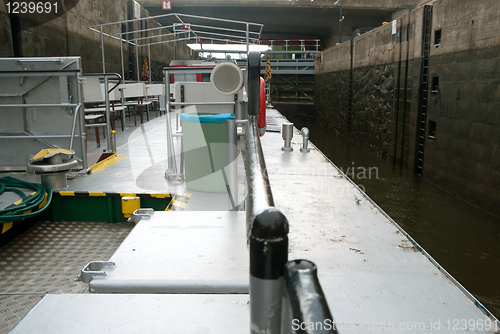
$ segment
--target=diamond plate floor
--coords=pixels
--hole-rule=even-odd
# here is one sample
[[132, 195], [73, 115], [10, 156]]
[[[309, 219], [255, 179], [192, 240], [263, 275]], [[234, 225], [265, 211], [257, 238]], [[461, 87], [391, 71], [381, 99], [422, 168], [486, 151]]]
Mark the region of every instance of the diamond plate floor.
[[133, 227], [133, 223], [108, 224], [104, 223], [62, 222], [40, 222], [0, 250], [0, 334], [8, 333], [46, 293], [82, 293], [86, 292], [88, 285], [74, 280], [84, 266], [91, 260], [108, 260]]

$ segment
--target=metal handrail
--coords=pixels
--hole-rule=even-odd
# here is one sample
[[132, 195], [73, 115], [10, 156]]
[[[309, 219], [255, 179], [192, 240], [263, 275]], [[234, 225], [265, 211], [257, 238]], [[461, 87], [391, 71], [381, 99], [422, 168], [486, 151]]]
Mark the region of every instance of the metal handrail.
[[[286, 217], [282, 212], [274, 207], [274, 202], [257, 125], [258, 119], [260, 87], [260, 52], [249, 52], [248, 57], [248, 64], [247, 69], [248, 79], [247, 86], [249, 97], [248, 111], [249, 115], [246, 131], [246, 173], [248, 194], [247, 199], [247, 230], [250, 258], [250, 300], [251, 328], [252, 332], [267, 333], [292, 333], [291, 319], [305, 322], [311, 320], [329, 322], [333, 322], [326, 300], [317, 277], [317, 268], [312, 262], [301, 260], [288, 262], [288, 237], [289, 225]], [[288, 295], [290, 303], [282, 305], [283, 295]], [[333, 330], [315, 331], [314, 333], [337, 333]], [[313, 333], [308, 331], [295, 331], [303, 333]], [[282, 315], [290, 314], [287, 318]], [[285, 281], [287, 293], [285, 294]], [[284, 314], [281, 308], [285, 308]]]
[[246, 173], [248, 192], [246, 209], [247, 213], [247, 235], [250, 235], [251, 223], [255, 217], [263, 210], [269, 207], [274, 207], [274, 201], [272, 193], [262, 148], [260, 141], [260, 137], [257, 126], [257, 116], [249, 116], [248, 122], [245, 134], [247, 155], [246, 156]]
[[[105, 105], [106, 111], [105, 115], [106, 123], [105, 121], [106, 127], [107, 150], [112, 151], [111, 119], [110, 114], [110, 108], [109, 93], [121, 84], [123, 78], [117, 73], [87, 73], [82, 76], [93, 76], [101, 78], [104, 78], [104, 84], [106, 88], [107, 92], [105, 95]], [[109, 88], [108, 84], [108, 80], [110, 76], [114, 76], [118, 78], [118, 83], [114, 85], [111, 89], [107, 90]], [[123, 117], [122, 120], [123, 123]]]
[[[248, 192], [247, 199], [247, 227], [250, 250], [250, 298], [251, 326], [265, 332], [290, 333], [337, 333], [333, 319], [317, 276], [317, 269], [313, 262], [302, 260], [296, 260], [288, 262], [288, 231], [289, 225], [286, 216], [275, 207], [257, 126], [257, 116], [249, 116], [246, 134], [247, 163], [246, 170]], [[311, 331], [306, 328], [303, 332], [301, 324], [323, 323], [322, 330]], [[282, 296], [287, 296], [288, 303], [282, 304]], [[297, 325], [299, 330], [294, 330]]]
[[248, 190], [247, 201], [247, 233], [249, 242], [250, 264], [250, 307], [252, 332], [267, 333], [281, 333], [282, 316], [283, 278], [285, 265], [288, 260], [288, 222], [286, 218], [278, 209], [274, 208], [274, 202], [268, 176], [257, 126], [257, 116], [249, 116], [246, 133], [247, 161], [246, 173]]
[[[330, 333], [338, 333], [335, 323], [330, 311], [324, 294], [318, 279], [316, 266], [313, 262], [306, 260], [294, 260], [286, 263], [285, 278], [285, 299], [288, 301], [283, 306], [285, 310], [282, 327], [283, 327], [283, 334], [293, 333], [295, 332], [307, 334]], [[310, 324], [315, 324], [311, 328]]]
[[[148, 54], [149, 64], [151, 64], [151, 51], [150, 47], [154, 45], [181, 41], [205, 39], [218, 40], [217, 38], [213, 38], [203, 35], [206, 34], [213, 35], [215, 32], [199, 31], [195, 31], [191, 29], [190, 23], [186, 23], [182, 18], [187, 18], [198, 19], [214, 22], [221, 24], [229, 24], [229, 27], [205, 26], [215, 31], [220, 31], [220, 37], [227, 37], [219, 40], [227, 42], [231, 42], [231, 38], [235, 36], [223, 32], [230, 31], [237, 33], [245, 31], [245, 36], [241, 36], [241, 40], [245, 42], [248, 52], [250, 42], [257, 43], [262, 32], [263, 25], [256, 23], [223, 19], [214, 18], [185, 14], [171, 13], [129, 20], [119, 21], [89, 26], [87, 28], [93, 31], [100, 33], [101, 50], [103, 73], [106, 72], [105, 52], [104, 43], [104, 36], [112, 38], [120, 41], [120, 48], [122, 75], [124, 75], [123, 50], [123, 42], [127, 43], [135, 47], [136, 55], [139, 55], [138, 47], [148, 47]], [[166, 17], [175, 18], [182, 24], [187, 24], [190, 28], [184, 32], [190, 36], [187, 38], [179, 38], [180, 34], [184, 34], [173, 32], [174, 38], [169, 38], [161, 41], [137, 44], [139, 40], [146, 40], [160, 36], [141, 37], [133, 40], [127, 40], [122, 37], [127, 34], [141, 33], [170, 27], [170, 26], [135, 29], [120, 33], [106, 33], [102, 28], [115, 25], [120, 26], [125, 23], [140, 22], [162, 18], [168, 18]], [[239, 24], [245, 26], [245, 30], [230, 28], [235, 24]], [[139, 82], [139, 57], [136, 57], [137, 75], [137, 79]], [[203, 27], [203, 25], [194, 25], [192, 26]], [[165, 34], [166, 38], [172, 34]]]
[[247, 88], [249, 100], [248, 110], [249, 116], [246, 131], [246, 146], [247, 150], [246, 169], [247, 187], [248, 191], [247, 200], [247, 233], [249, 245], [250, 261], [250, 302], [251, 328], [252, 332], [267, 333], [280, 333], [282, 320], [283, 278], [285, 265], [288, 260], [288, 220], [278, 209], [274, 208], [274, 203], [257, 126], [259, 106], [260, 52], [249, 52], [247, 71], [248, 77]]
[[247, 208], [247, 235], [250, 235], [250, 225], [253, 219], [262, 209], [274, 206], [274, 202], [265, 163], [263, 152], [260, 141], [260, 135], [257, 128], [259, 108], [260, 82], [260, 69], [261, 65], [259, 52], [249, 52], [247, 69], [248, 79], [247, 85], [248, 99], [248, 112], [249, 116], [246, 134], [247, 164], [247, 183], [248, 187]]
[[115, 89], [117, 87], [123, 82], [122, 76], [120, 74], [116, 73], [85, 73], [87, 74], [82, 74], [83, 77], [90, 76], [94, 76], [103, 78], [106, 76], [116, 76], [118, 79], [119, 80], [117, 84], [111, 88], [108, 92], [109, 93]]

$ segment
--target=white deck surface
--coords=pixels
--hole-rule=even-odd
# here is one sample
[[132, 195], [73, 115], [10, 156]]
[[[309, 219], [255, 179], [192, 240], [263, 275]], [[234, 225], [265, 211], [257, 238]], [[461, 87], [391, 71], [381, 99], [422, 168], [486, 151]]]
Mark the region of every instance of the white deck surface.
[[[61, 333], [67, 334], [82, 333], [156, 334], [227, 333], [246, 333], [249, 326], [249, 314], [248, 295], [120, 295], [63, 294], [59, 295], [46, 295], [32, 310], [10, 333], [15, 334]], [[232, 317], [226, 316], [229, 309]]]
[[154, 279], [158, 280], [193, 281], [197, 280], [244, 281], [248, 284], [249, 257], [246, 245], [246, 213], [241, 211], [212, 211], [208, 212], [190, 211], [170, 211], [166, 212], [156, 212], [151, 219], [144, 219], [140, 221], [109, 260], [115, 262], [117, 266], [104, 269], [108, 276], [102, 280], [108, 281], [128, 279], [137, 280], [147, 280]]
[[[276, 207], [283, 211], [290, 223], [289, 259], [309, 259], [318, 266], [319, 278], [333, 316], [341, 328], [340, 333], [350, 332], [375, 333], [386, 331], [419, 333], [424, 332], [458, 332], [452, 328], [455, 324], [487, 322], [487, 317], [464, 291], [406, 238], [405, 233], [311, 145], [312, 150], [306, 154], [299, 151], [302, 136], [295, 129], [292, 152], [283, 152], [281, 134], [269, 132], [261, 139]], [[188, 191], [182, 183], [167, 183], [163, 175], [166, 165], [165, 124], [163, 115], [133, 131], [126, 142], [119, 145], [118, 154], [128, 156], [104, 171], [70, 181], [70, 190], [80, 190], [126, 192], [193, 193], [184, 212], [162, 213], [157, 218], [165, 217], [164, 226], [159, 220], [139, 223], [112, 258], [117, 264], [108, 279], [129, 274], [131, 278], [201, 279], [248, 278], [248, 259], [243, 232], [244, 218], [238, 217], [232, 222], [218, 223], [212, 220], [220, 213], [187, 212], [198, 210], [226, 211], [228, 202], [224, 194], [215, 195]], [[45, 325], [67, 318], [65, 330], [59, 332], [74, 333], [93, 332], [89, 325], [107, 329], [106, 333], [126, 333], [121, 326], [105, 326], [109, 311], [104, 312], [104, 306], [117, 310], [116, 315], [126, 317], [136, 306], [145, 317], [137, 323], [146, 325], [144, 321], [151, 313], [151, 327], [170, 319], [167, 326], [179, 326], [192, 305], [191, 324], [178, 333], [249, 333], [248, 309], [241, 306], [247, 295], [219, 295], [198, 297], [206, 301], [200, 305], [194, 302], [196, 295], [123, 296], [98, 295], [86, 296], [61, 295], [45, 298], [16, 328], [12, 333], [29, 333], [28, 328], [38, 328], [37, 319]], [[218, 309], [233, 327], [222, 329], [215, 323], [202, 320]], [[267, 112], [275, 116], [279, 124], [289, 122], [274, 109]], [[169, 261], [180, 267], [167, 271]], [[244, 180], [243, 167], [240, 163], [240, 182]], [[468, 324], [471, 333], [492, 331], [480, 331]], [[155, 316], [159, 311], [169, 315], [165, 318]], [[199, 262], [206, 257], [216, 262]], [[130, 256], [132, 249], [136, 249], [137, 256]], [[206, 331], [199, 331], [200, 326], [208, 326]], [[192, 240], [186, 239], [190, 228]], [[58, 332], [41, 330], [36, 333]], [[150, 238], [135, 238], [150, 234]], [[224, 244], [225, 236], [232, 238]], [[356, 204], [355, 196], [361, 200]]]

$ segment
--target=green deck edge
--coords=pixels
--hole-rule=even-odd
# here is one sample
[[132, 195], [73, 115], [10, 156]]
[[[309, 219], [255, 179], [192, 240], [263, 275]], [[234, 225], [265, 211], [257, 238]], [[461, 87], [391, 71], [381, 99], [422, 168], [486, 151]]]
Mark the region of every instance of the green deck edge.
[[[104, 222], [113, 223], [123, 222], [127, 221], [122, 212], [122, 204], [121, 202], [122, 196], [129, 196], [132, 194], [109, 193], [104, 193], [100, 196], [90, 195], [86, 192], [75, 192], [74, 195], [62, 195], [58, 192], [54, 192], [52, 202], [49, 208], [39, 216], [39, 220], [46, 220], [55, 222], [62, 221]], [[169, 194], [164, 194], [162, 199], [162, 194], [133, 194], [140, 198], [140, 208], [151, 208], [157, 211], [165, 211], [172, 198]]]

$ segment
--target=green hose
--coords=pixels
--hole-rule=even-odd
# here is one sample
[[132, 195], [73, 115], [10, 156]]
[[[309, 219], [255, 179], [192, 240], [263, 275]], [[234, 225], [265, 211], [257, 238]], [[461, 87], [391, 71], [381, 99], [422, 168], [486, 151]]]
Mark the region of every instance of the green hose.
[[[50, 205], [52, 198], [52, 191], [44, 186], [45, 185], [31, 183], [23, 181], [8, 176], [0, 178], [0, 197], [5, 191], [17, 193], [21, 197], [22, 201], [21, 203], [12, 207], [0, 210], [0, 224], [12, 222], [16, 220], [34, 217], [35, 216], [43, 212]], [[18, 188], [32, 189], [37, 192], [28, 198], [25, 193]], [[47, 200], [44, 206], [39, 209], [40, 204], [44, 201], [46, 193], [47, 195]], [[28, 211], [33, 211], [30, 213], [24, 213]]]

